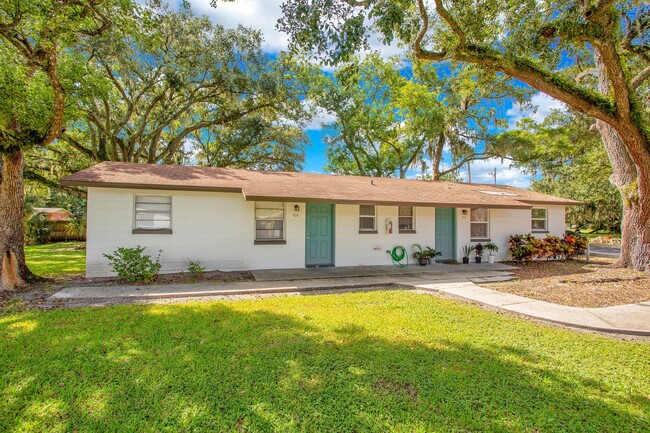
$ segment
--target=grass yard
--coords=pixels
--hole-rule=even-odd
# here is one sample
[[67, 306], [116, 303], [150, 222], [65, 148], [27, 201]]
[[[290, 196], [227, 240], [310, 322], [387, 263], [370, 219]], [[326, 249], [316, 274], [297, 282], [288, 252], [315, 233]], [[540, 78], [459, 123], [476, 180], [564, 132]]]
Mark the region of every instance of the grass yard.
[[26, 246], [25, 249], [27, 263], [31, 270], [37, 275], [50, 278], [81, 276], [85, 275], [85, 261], [86, 253], [85, 249], [79, 249], [85, 244], [80, 242], [66, 242], [64, 243], [56, 243], [41, 245]]
[[0, 431], [133, 431], [360, 432], [364, 431], [435, 432], [495, 431], [502, 432], [642, 432], [650, 429], [650, 343], [625, 341], [549, 327], [432, 296], [394, 291], [274, 298], [241, 301], [93, 308], [44, 311], [36, 310], [0, 316]]
[[590, 240], [595, 238], [604, 237], [609, 237], [620, 238], [621, 234], [619, 233], [615, 233], [605, 230], [589, 231], [591, 230], [579, 230], [579, 233], [583, 236]]

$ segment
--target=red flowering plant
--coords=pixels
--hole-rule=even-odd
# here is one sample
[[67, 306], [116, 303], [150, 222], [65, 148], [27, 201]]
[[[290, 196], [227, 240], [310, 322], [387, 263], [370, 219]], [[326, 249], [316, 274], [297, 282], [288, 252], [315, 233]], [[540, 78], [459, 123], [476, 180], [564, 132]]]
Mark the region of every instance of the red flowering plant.
[[566, 235], [562, 238], [548, 235], [544, 238], [537, 238], [530, 234], [517, 234], [509, 237], [509, 250], [514, 260], [518, 262], [527, 262], [531, 260], [538, 260], [542, 259], [551, 260], [567, 260], [576, 255], [584, 254], [587, 244], [586, 238], [578, 235]]

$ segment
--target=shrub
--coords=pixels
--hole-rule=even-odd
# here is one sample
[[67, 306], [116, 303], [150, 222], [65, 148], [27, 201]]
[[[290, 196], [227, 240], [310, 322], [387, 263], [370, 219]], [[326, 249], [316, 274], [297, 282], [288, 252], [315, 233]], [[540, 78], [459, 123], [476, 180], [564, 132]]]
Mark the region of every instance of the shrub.
[[188, 264], [187, 269], [190, 274], [191, 274], [192, 278], [197, 279], [200, 275], [202, 273], [205, 271], [205, 267], [201, 266], [200, 261], [201, 260], [192, 260], [188, 259]]
[[43, 244], [48, 242], [50, 238], [50, 233], [53, 228], [53, 223], [47, 219], [45, 215], [39, 212], [30, 214], [25, 220], [24, 229], [25, 244], [30, 245]]
[[152, 282], [160, 270], [160, 254], [163, 252], [160, 249], [155, 261], [148, 255], [143, 255], [143, 251], [147, 248], [139, 246], [132, 248], [126, 248], [122, 247], [118, 248], [111, 254], [103, 254], [110, 262], [112, 270], [121, 278], [125, 278], [130, 282]]
[[518, 262], [527, 262], [531, 260], [541, 259], [552, 260], [566, 260], [576, 255], [582, 254], [586, 251], [587, 240], [583, 237], [572, 235], [567, 235], [562, 238], [548, 235], [544, 238], [537, 238], [530, 234], [517, 234], [509, 237], [509, 250], [514, 260]]

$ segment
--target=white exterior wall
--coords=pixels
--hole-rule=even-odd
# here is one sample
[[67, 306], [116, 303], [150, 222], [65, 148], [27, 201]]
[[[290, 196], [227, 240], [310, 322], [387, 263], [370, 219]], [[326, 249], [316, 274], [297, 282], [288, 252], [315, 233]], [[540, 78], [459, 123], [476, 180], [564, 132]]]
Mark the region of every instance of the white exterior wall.
[[564, 206], [538, 206], [541, 207], [545, 207], [547, 210], [547, 223], [549, 234], [556, 236], [563, 236], [566, 230], [565, 212], [566, 210]]
[[[285, 203], [285, 233], [286, 245], [255, 245], [254, 202], [246, 201], [240, 193], [227, 193], [130, 189], [88, 188], [87, 277], [112, 276], [107, 259], [102, 254], [112, 252], [119, 247], [133, 247], [140, 245], [147, 248], [144, 253], [155, 257], [160, 249], [164, 250], [161, 256], [162, 272], [177, 272], [186, 270], [188, 259], [194, 260], [198, 259], [207, 270], [229, 270], [271, 268], [292, 268], [304, 266], [305, 236], [305, 205], [301, 203]], [[134, 198], [135, 194], [172, 195], [172, 234], [133, 234]], [[294, 204], [300, 204], [300, 213], [294, 213]]]
[[[515, 234], [524, 234], [531, 233], [531, 209], [489, 209], [489, 239], [500, 248], [496, 256], [495, 261], [509, 260], [511, 258], [508, 249], [508, 236]], [[547, 209], [547, 224], [548, 232], [532, 233], [538, 237], [544, 237], [548, 234], [554, 236], [563, 237], [565, 230], [565, 206], [534, 206]], [[477, 243], [470, 240], [470, 209], [466, 208], [467, 215], [462, 214], [463, 209], [456, 209], [457, 233], [457, 241], [456, 248], [458, 261], [462, 261], [462, 247], [469, 244], [473, 245]], [[484, 251], [484, 261], [488, 253]]]
[[[435, 248], [435, 209], [430, 207], [415, 207], [415, 233], [399, 233], [398, 226], [398, 206], [377, 206], [377, 218], [376, 223], [377, 233], [359, 233], [359, 205], [335, 205], [335, 266], [382, 265], [392, 264], [390, 255], [385, 252], [399, 245], [405, 247], [410, 256], [412, 252], [411, 245], [418, 243], [424, 248], [428, 246]], [[391, 219], [393, 223], [393, 234], [386, 234], [386, 219]], [[409, 263], [415, 260], [409, 257]]]
[[[285, 268], [300, 268], [305, 266], [305, 203], [285, 203], [285, 245], [255, 245], [254, 214], [255, 203], [244, 199], [240, 193], [230, 193], [100, 188], [88, 188], [87, 277], [112, 276], [107, 259], [103, 257], [104, 252], [110, 254], [119, 247], [133, 247], [140, 245], [147, 248], [145, 253], [155, 257], [161, 249], [162, 272], [186, 271], [188, 259], [197, 260], [208, 270], [237, 270]], [[410, 256], [413, 243], [435, 248], [435, 209], [431, 207], [415, 207], [415, 233], [398, 233], [398, 206], [377, 206], [377, 233], [359, 233], [359, 205], [334, 205], [335, 222], [334, 260], [335, 266], [376, 265], [387, 265], [392, 263], [387, 251], [398, 245], [405, 246]], [[135, 194], [172, 195], [172, 234], [133, 234], [134, 198]], [[490, 209], [490, 240], [500, 247], [497, 260], [509, 259], [507, 240], [511, 234], [531, 232], [531, 210]], [[461, 214], [463, 209], [456, 209], [456, 257], [460, 262], [462, 246], [470, 243], [470, 216]], [[564, 206], [545, 206], [548, 210], [548, 228], [551, 235], [562, 236], [565, 229]], [[386, 219], [393, 221], [393, 234], [386, 233]], [[296, 204], [301, 208], [299, 212], [293, 211]]]

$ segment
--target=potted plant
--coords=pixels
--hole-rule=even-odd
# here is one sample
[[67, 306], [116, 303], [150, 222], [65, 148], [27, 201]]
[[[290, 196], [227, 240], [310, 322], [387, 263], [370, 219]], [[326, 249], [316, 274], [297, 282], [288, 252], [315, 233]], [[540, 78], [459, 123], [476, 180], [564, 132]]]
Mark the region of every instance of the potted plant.
[[469, 264], [469, 260], [470, 254], [474, 251], [474, 247], [470, 245], [466, 245], [462, 247], [463, 257], [463, 263], [465, 264]]
[[421, 251], [415, 251], [412, 255], [412, 257], [418, 260], [418, 262], [421, 266], [425, 266], [427, 265], [429, 261], [429, 257], [427, 252], [425, 251], [419, 250]]
[[499, 249], [497, 245], [491, 242], [489, 243], [488, 243], [484, 246], [485, 248], [488, 252], [488, 263], [493, 264], [495, 261], [495, 254], [493, 253], [498, 253]]
[[436, 263], [435, 258], [435, 257], [443, 255], [442, 254], [442, 252], [437, 251], [428, 246], [427, 245], [425, 252], [427, 253], [427, 257], [430, 259], [430, 263]]
[[483, 251], [484, 251], [484, 247], [481, 243], [477, 243], [474, 247], [475, 255], [475, 262], [477, 263], [481, 263], [482, 259]]

